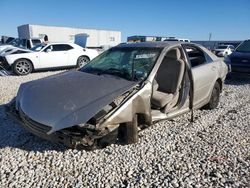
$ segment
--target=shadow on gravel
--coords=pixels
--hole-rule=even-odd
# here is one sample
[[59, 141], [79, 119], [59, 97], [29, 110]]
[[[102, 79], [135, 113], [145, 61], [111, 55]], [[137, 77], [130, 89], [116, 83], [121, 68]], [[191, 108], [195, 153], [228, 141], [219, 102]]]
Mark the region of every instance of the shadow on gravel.
[[48, 141], [42, 139], [30, 133], [24, 129], [15, 121], [10, 118], [12, 117], [7, 116], [4, 111], [4, 105], [0, 105], [0, 149], [8, 147], [15, 148], [16, 148], [28, 151], [37, 151], [41, 152], [54, 150], [57, 151], [64, 151], [68, 149], [62, 145], [58, 144], [55, 144]]
[[225, 80], [225, 84], [228, 85], [241, 85], [250, 84], [250, 76], [246, 76], [238, 75], [235, 74], [235, 75], [230, 76], [230, 78], [228, 78]]

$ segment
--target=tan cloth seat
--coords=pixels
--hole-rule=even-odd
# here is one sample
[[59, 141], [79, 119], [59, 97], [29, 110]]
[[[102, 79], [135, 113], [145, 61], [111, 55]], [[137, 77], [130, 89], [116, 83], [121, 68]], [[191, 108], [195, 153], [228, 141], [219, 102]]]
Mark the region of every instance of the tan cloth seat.
[[163, 107], [170, 102], [171, 102], [171, 101], [173, 98], [173, 94], [168, 94], [158, 91], [156, 91], [153, 96], [152, 101], [153, 106], [161, 108]]
[[152, 106], [158, 108], [162, 108], [172, 101], [177, 94], [178, 96], [178, 92], [180, 88], [185, 66], [184, 62], [181, 58], [181, 54], [179, 50], [180, 49], [172, 49], [167, 53], [162, 62], [158, 70], [156, 77], [154, 81], [153, 86]]

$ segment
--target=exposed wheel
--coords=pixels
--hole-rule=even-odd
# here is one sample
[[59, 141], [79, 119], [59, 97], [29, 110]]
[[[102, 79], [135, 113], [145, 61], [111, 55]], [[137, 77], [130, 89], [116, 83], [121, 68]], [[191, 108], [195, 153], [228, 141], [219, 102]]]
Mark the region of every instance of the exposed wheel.
[[217, 106], [218, 108], [220, 96], [220, 86], [218, 82], [216, 82], [212, 91], [212, 93], [209, 101], [208, 104], [207, 104], [203, 107], [206, 109], [215, 109]]
[[120, 142], [124, 143], [125, 144], [130, 144], [138, 142], [139, 138], [138, 140], [138, 120], [137, 115], [134, 115], [134, 117], [132, 121], [133, 122], [128, 122], [120, 125], [118, 135]]
[[87, 56], [80, 56], [77, 60], [77, 67], [80, 68], [87, 64], [90, 60]]
[[20, 75], [26, 75], [33, 71], [33, 66], [31, 62], [29, 60], [25, 59], [19, 59], [14, 63], [13, 68], [13, 70], [15, 74]]

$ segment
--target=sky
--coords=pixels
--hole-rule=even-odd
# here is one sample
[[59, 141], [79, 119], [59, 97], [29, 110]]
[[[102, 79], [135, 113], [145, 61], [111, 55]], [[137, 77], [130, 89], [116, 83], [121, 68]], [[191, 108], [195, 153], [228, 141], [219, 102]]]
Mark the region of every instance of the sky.
[[1, 15], [0, 24], [0, 35], [14, 36], [17, 37], [17, 26], [25, 24], [35, 24], [71, 27], [100, 29], [117, 30], [122, 32], [122, 41], [125, 42], [128, 36], [137, 35], [164, 36], [174, 36], [180, 38], [187, 38], [191, 40], [208, 40], [210, 32], [212, 35], [210, 40], [242, 40], [250, 38], [250, 0], [184, 0], [180, 1], [168, 0], [79, 0], [45, 0], [41, 1], [35, 0], [0, 0], [0, 11]]

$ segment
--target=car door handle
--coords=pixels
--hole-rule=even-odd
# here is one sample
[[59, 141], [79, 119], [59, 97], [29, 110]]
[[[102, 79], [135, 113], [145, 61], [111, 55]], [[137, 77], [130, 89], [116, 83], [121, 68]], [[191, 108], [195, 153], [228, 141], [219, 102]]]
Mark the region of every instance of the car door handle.
[[216, 67], [214, 66], [212, 66], [211, 70], [214, 71], [216, 70]]

